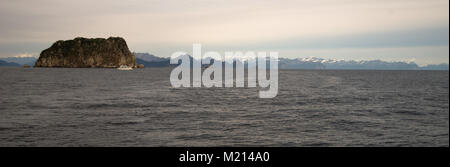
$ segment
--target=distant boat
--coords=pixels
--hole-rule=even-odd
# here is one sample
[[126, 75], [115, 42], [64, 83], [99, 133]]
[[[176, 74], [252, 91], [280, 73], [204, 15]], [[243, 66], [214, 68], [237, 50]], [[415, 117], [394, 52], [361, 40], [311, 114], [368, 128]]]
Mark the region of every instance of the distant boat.
[[133, 70], [132, 67], [129, 67], [125, 65], [122, 65], [118, 68], [116, 69], [121, 70]]

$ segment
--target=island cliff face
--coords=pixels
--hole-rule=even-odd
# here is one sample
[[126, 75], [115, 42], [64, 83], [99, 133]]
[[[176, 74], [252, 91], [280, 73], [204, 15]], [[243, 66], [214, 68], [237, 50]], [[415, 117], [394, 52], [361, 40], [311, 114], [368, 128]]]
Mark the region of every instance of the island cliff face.
[[83, 38], [79, 37], [72, 40], [60, 41], [55, 42], [51, 47], [41, 52], [39, 59], [35, 62], [35, 67], [57, 67], [80, 68], [98, 67], [99, 68], [114, 68], [122, 65], [126, 65], [129, 67], [136, 67], [136, 60], [135, 55], [130, 52], [125, 40], [119, 37], [111, 37], [107, 39], [101, 38]]

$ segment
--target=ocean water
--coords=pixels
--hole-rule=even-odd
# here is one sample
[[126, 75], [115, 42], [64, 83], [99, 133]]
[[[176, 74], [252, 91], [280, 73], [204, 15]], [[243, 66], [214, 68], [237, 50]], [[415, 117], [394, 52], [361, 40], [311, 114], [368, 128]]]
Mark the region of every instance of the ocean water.
[[280, 70], [279, 75], [279, 88], [278, 97], [271, 99], [259, 99], [257, 88], [172, 88], [169, 81], [170, 68], [148, 68], [129, 71], [120, 71], [113, 69], [19, 68], [0, 68], [0, 146], [449, 146], [449, 71], [430, 71], [310, 70]]

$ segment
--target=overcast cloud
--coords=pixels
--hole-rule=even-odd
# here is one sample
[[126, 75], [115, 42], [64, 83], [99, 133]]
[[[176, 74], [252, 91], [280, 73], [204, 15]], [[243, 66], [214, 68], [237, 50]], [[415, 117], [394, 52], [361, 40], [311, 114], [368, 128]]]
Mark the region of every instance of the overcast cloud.
[[415, 60], [418, 64], [448, 63], [449, 19], [449, 0], [360, 0], [354, 1], [338, 0], [310, 0], [268, 1], [250, 0], [246, 1], [234, 0], [211, 1], [207, 0], [126, 0], [63, 0], [0, 0], [0, 57], [4, 57], [28, 54], [38, 55], [40, 51], [48, 47], [55, 41], [62, 39], [72, 39], [79, 36], [86, 37], [99, 37], [120, 36], [126, 39], [131, 50], [141, 52], [149, 52], [159, 56], [167, 57], [173, 52], [181, 50], [190, 51], [193, 43], [202, 43], [208, 50], [264, 50], [279, 51], [281, 57], [301, 57], [314, 56], [327, 58], [369, 60], [376, 59], [395, 61], [404, 61]]

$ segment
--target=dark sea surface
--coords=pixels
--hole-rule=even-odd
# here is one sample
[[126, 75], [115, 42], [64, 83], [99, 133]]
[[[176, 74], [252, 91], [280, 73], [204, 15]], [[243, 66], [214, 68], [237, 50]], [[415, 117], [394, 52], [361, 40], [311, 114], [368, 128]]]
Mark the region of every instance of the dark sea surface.
[[449, 146], [449, 71], [430, 71], [310, 70], [280, 70], [279, 75], [279, 88], [278, 97], [271, 99], [259, 99], [257, 88], [172, 88], [169, 79], [170, 68], [150, 68], [121, 71], [114, 69], [20, 68], [0, 68], [0, 146]]

